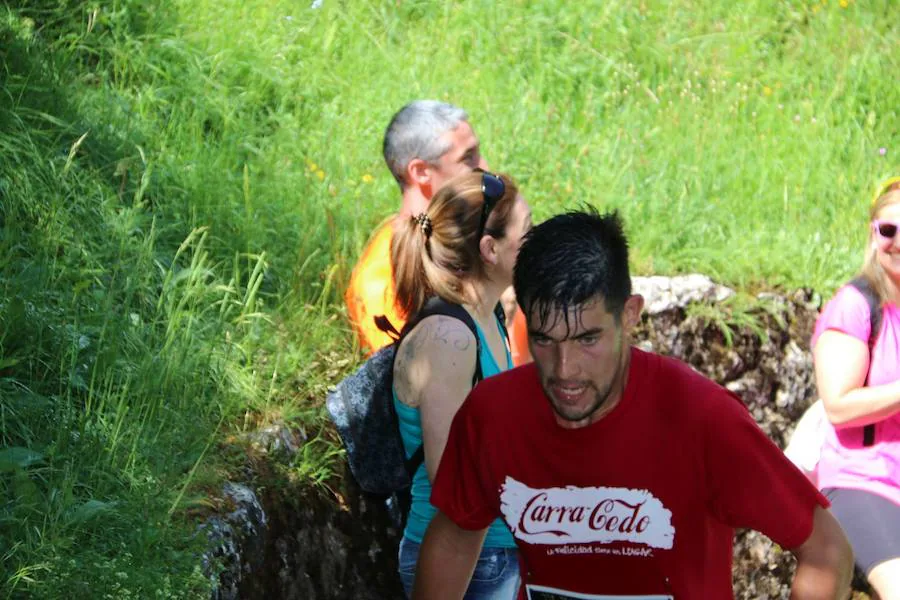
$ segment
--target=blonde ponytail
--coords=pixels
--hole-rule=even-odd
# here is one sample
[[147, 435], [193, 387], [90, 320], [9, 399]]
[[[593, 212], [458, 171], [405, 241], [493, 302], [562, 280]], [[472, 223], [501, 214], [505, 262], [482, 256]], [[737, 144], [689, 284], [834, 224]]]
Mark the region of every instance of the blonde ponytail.
[[[451, 303], [462, 304], [472, 302], [473, 298], [467, 297], [466, 281], [476, 280], [485, 274], [477, 238], [484, 198], [481, 186], [481, 172], [472, 172], [453, 179], [440, 189], [430, 202], [425, 213], [403, 218], [396, 224], [391, 246], [391, 255], [396, 303], [400, 311], [408, 319], [420, 310], [429, 297], [436, 295]], [[500, 175], [506, 187], [505, 193], [492, 209], [485, 231], [498, 238], [503, 236], [518, 190], [514, 182], [508, 176]]]

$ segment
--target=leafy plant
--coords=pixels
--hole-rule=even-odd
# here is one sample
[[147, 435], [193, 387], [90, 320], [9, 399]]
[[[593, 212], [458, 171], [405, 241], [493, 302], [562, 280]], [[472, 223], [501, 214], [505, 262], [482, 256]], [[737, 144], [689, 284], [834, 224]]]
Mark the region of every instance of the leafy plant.
[[755, 297], [745, 293], [738, 293], [720, 302], [710, 303], [704, 302], [692, 303], [687, 306], [686, 312], [688, 316], [697, 318], [706, 323], [715, 326], [722, 334], [727, 346], [732, 346], [735, 334], [747, 331], [755, 335], [763, 342], [768, 341], [768, 331], [762, 316], [766, 314], [782, 327], [785, 325], [784, 318], [775, 301], [771, 299]]

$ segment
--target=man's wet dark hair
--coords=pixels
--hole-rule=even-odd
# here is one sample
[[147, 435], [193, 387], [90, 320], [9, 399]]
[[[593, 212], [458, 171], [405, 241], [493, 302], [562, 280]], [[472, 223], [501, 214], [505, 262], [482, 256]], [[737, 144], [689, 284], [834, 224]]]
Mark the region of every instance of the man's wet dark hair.
[[628, 264], [628, 243], [617, 211], [600, 214], [591, 206], [584, 209], [555, 216], [533, 228], [526, 236], [519, 252], [514, 271], [514, 285], [517, 301], [529, 319], [529, 328], [543, 329], [548, 323], [551, 313], [557, 310], [568, 317], [569, 312], [598, 297], [603, 297], [606, 310], [619, 320], [626, 301], [631, 296], [631, 281]]

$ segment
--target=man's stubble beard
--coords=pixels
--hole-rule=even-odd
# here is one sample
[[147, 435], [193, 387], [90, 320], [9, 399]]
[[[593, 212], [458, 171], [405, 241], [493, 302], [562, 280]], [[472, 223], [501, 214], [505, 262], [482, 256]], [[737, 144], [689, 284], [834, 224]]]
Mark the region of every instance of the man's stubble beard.
[[595, 391], [594, 402], [584, 411], [576, 415], [570, 415], [563, 412], [555, 400], [549, 388], [555, 380], [550, 378], [543, 385], [543, 389], [555, 413], [562, 419], [569, 422], [576, 423], [588, 419], [604, 406], [612, 392], [624, 378], [625, 367], [624, 360], [625, 336], [619, 335], [618, 350], [616, 358], [617, 368], [613, 378], [603, 391], [598, 390], [592, 381], [587, 381], [588, 389]]

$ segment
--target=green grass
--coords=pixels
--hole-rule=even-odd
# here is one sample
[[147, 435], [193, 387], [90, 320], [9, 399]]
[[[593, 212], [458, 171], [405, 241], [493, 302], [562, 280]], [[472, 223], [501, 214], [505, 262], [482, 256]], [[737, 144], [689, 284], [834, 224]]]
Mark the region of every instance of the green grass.
[[877, 179], [900, 171], [900, 94], [892, 76], [900, 66], [899, 10], [893, 2], [752, 0], [741, 3], [692, 0], [570, 3], [558, 0], [442, 2], [431, 0], [338, 2], [241, 1], [40, 0], [0, 5], [0, 558], [0, 597], [154, 597], [200, 597], [209, 583], [196, 567], [202, 540], [194, 536], [198, 510], [242, 457], [222, 441], [261, 423], [283, 421], [305, 429], [314, 443], [288, 467], [298, 481], [326, 485], [338, 456], [323, 430], [322, 395], [357, 359], [340, 299], [350, 271], [372, 227], [398, 206], [398, 192], [379, 155], [383, 128], [396, 108], [417, 97], [445, 98], [468, 109], [489, 164], [517, 178], [538, 219], [586, 203], [622, 211], [632, 242], [634, 271], [641, 274], [703, 273], [745, 292], [813, 287], [826, 297], [855, 271], [860, 260], [869, 198]]

